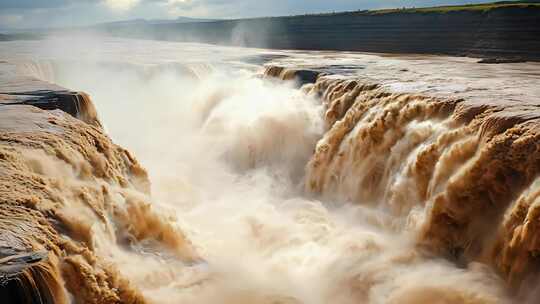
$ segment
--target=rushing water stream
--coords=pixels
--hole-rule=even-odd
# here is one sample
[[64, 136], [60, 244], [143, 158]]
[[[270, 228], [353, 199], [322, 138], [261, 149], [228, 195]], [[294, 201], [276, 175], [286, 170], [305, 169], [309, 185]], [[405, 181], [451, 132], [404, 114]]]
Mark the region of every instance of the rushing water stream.
[[[353, 90], [344, 89], [347, 85], [332, 78], [298, 89], [295, 83], [262, 79], [263, 65], [199, 55], [214, 62], [163, 63], [143, 62], [150, 51], [138, 49], [129, 64], [100, 53], [99, 61], [50, 58], [41, 61], [22, 59], [21, 69], [27, 73], [91, 95], [107, 132], [115, 142], [131, 151], [149, 172], [151, 184], [151, 198], [141, 193], [133, 194], [151, 202], [159, 216], [185, 235], [192, 245], [179, 256], [151, 240], [134, 242], [128, 247], [118, 245], [114, 219], [91, 225], [93, 252], [115, 266], [151, 303], [306, 303], [370, 303], [413, 304], [511, 303], [503, 278], [480, 259], [468, 259], [468, 249], [455, 261], [432, 247], [441, 248], [454, 235], [433, 223], [433, 201], [447, 199], [463, 189], [456, 179], [472, 179], [468, 172], [483, 155], [484, 144], [478, 126], [456, 121], [456, 103], [439, 103], [423, 96], [385, 93], [378, 87], [364, 87]], [[67, 204], [64, 211], [91, 221], [93, 216], [80, 206]], [[135, 231], [159, 229], [141, 219]], [[464, 242], [480, 238], [481, 233], [469, 235], [463, 231]], [[125, 198], [114, 196], [114, 204], [124, 205]], [[167, 229], [156, 233], [166, 240]], [[453, 90], [448, 86], [442, 86], [440, 91]], [[466, 87], [461, 94], [473, 91]]]

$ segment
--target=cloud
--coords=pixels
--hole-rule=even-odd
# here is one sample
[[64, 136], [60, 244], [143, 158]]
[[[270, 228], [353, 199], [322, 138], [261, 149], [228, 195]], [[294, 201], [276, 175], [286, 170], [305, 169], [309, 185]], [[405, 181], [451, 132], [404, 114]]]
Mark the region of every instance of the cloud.
[[139, 0], [104, 0], [104, 2], [107, 6], [113, 10], [118, 11], [126, 11], [132, 8], [139, 3]]
[[[92, 5], [103, 3], [108, 7], [114, 10], [127, 10], [133, 7], [140, 2], [138, 0], [0, 0], [0, 9], [18, 10], [37, 9], [49, 9], [66, 7], [71, 5], [88, 4], [94, 4]], [[145, 1], [152, 1], [150, 0], [142, 0]]]

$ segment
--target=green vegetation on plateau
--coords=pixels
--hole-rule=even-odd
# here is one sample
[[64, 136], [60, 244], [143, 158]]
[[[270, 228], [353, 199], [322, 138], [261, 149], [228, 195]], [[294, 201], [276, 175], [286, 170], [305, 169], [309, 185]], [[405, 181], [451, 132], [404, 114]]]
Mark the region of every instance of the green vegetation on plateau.
[[501, 8], [536, 8], [540, 9], [540, 0], [525, 0], [523, 1], [504, 1], [476, 4], [449, 6], [423, 7], [419, 8], [398, 8], [374, 10], [363, 10], [351, 12], [340, 12], [316, 14], [317, 15], [333, 15], [352, 14], [375, 15], [394, 13], [443, 13], [465, 11], [480, 11], [484, 12]]
[[540, 8], [540, 1], [501, 1], [503, 2], [498, 2], [478, 4], [474, 4], [455, 6], [445, 6], [433, 7], [417, 8], [395, 9], [389, 9], [373, 11], [372, 13], [379, 14], [399, 12], [416, 13], [424, 13], [435, 12], [442, 13], [458, 11], [486, 11], [499, 8], [503, 8], [514, 7], [518, 8], [535, 7]]

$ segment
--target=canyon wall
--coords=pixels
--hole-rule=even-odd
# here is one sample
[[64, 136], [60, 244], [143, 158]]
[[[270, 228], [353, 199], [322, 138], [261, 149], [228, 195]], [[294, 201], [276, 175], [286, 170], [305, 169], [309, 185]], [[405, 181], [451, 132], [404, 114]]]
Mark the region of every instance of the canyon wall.
[[523, 7], [504, 7], [487, 10], [471, 10], [443, 12], [402, 12], [398, 11], [385, 13], [367, 12], [357, 12], [315, 15], [236, 20], [185, 24], [169, 24], [114, 26], [102, 26], [101, 30], [120, 36], [176, 41], [195, 42], [265, 48], [311, 50], [328, 50], [397, 53], [447, 54], [460, 56], [518, 58], [529, 60], [540, 60], [540, 6], [525, 6]]

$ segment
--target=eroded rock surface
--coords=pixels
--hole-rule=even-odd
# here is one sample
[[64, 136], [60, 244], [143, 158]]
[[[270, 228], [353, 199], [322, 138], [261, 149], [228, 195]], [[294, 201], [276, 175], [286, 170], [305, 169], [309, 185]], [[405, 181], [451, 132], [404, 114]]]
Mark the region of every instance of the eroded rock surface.
[[[43, 109], [37, 107], [26, 99], [30, 94], [5, 93], [0, 112], [0, 270], [5, 281], [0, 292], [14, 302], [49, 303], [68, 303], [72, 298], [78, 303], [145, 303], [140, 293], [109, 260], [113, 254], [107, 250], [114, 245], [138, 255], [135, 247], [140, 242], [145, 242], [171, 252], [172, 257], [181, 261], [194, 261], [197, 257], [185, 236], [166, 219], [154, 212], [148, 200], [149, 184], [146, 172], [129, 152], [112, 143], [101, 127], [94, 112], [79, 111], [67, 114], [63, 103], [56, 105], [54, 93], [47, 84], [43, 83], [47, 90], [44, 97], [39, 93], [34, 93]], [[86, 94], [67, 94], [72, 98], [65, 102], [79, 102], [89, 109], [94, 109]], [[38, 256], [34, 259], [16, 258]]]

